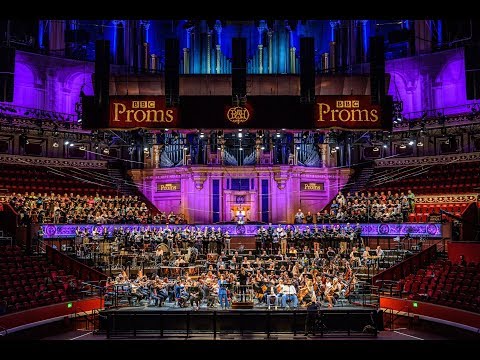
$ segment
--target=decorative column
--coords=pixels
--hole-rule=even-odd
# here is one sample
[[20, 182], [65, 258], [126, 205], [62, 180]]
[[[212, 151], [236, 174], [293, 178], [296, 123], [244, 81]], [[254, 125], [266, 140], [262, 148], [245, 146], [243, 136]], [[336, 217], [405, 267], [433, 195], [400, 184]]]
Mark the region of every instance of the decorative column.
[[114, 27], [114, 35], [113, 48], [114, 60], [115, 64], [120, 65], [124, 64], [125, 45], [124, 47], [125, 39], [125, 30], [126, 20], [112, 20]]
[[142, 41], [148, 43], [149, 41], [149, 28], [151, 24], [151, 21], [149, 20], [140, 20], [140, 24], [142, 31], [141, 35], [142, 37]]
[[148, 20], [140, 20], [139, 24], [140, 26], [140, 66], [144, 71], [148, 71], [149, 59], [149, 51], [148, 32], [150, 25], [150, 21]]
[[185, 74], [189, 74], [190, 72], [190, 68], [189, 53], [190, 49], [188, 48], [183, 48], [183, 73]]
[[216, 59], [215, 72], [218, 74], [222, 73], [221, 72], [221, 55], [222, 57], [221, 50], [221, 38], [222, 28], [221, 21], [217, 20], [214, 26], [214, 30], [216, 31], [217, 35], [217, 43], [215, 47], [216, 49]]
[[273, 32], [272, 30], [268, 30], [267, 34], [268, 36], [268, 72], [269, 74], [273, 73]]
[[263, 142], [261, 137], [257, 137], [256, 140], [256, 164], [260, 164], [261, 163], [261, 159], [262, 151], [261, 149]]
[[296, 72], [296, 48], [294, 47], [290, 47], [290, 72], [291, 74], [295, 74]]
[[210, 29], [207, 34], [207, 57], [207, 74], [211, 74], [211, 43], [212, 37]]
[[331, 31], [331, 40], [329, 44], [329, 57], [330, 69], [331, 73], [336, 71], [337, 59], [336, 61], [337, 56], [336, 45], [336, 31], [338, 27], [338, 20], [332, 20], [330, 21]]
[[65, 36], [64, 38], [66, 24], [64, 20], [49, 20], [49, 51], [56, 55], [64, 55], [65, 49]]
[[366, 63], [368, 60], [368, 45], [367, 30], [367, 26], [368, 20], [357, 20], [357, 24], [356, 28], [358, 32], [357, 40], [359, 43], [359, 50], [360, 48], [358, 62], [362, 63]]
[[259, 25], [257, 28], [259, 37], [258, 40], [258, 64], [259, 62], [258, 72], [259, 74], [263, 74], [263, 33], [266, 29], [267, 28], [265, 20], [260, 20]]

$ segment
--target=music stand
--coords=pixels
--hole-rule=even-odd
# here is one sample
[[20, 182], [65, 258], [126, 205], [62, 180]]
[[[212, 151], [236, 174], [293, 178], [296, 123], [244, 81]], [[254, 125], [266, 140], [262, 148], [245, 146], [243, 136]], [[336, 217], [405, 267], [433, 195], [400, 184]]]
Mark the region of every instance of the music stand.
[[398, 236], [394, 238], [393, 237], [393, 241], [397, 243], [397, 245], [396, 243], [397, 250], [402, 250], [403, 248], [403, 244], [401, 239], [400, 236]]

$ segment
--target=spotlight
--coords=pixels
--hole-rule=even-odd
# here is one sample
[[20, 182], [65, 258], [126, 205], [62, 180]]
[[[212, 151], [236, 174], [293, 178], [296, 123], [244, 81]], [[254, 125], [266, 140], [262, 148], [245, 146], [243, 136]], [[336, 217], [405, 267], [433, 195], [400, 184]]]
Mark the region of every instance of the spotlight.
[[243, 135], [240, 131], [238, 134], [239, 139], [240, 138], [244, 137], [243, 136]]
[[104, 148], [103, 151], [104, 154], [109, 154], [109, 148]]
[[277, 139], [278, 138], [282, 135], [278, 132], [276, 134]]
[[242, 132], [242, 129], [237, 130], [240, 132]]
[[82, 118], [78, 118], [77, 122], [80, 123], [82, 122]]
[[408, 145], [412, 146], [414, 143], [414, 141], [410, 140], [412, 141], [409, 141]]
[[187, 150], [188, 150], [188, 147], [186, 146], [182, 149]]
[[417, 147], [423, 147], [423, 142], [419, 141], [418, 143], [417, 141]]
[[265, 146], [261, 146], [261, 150], [265, 150]]
[[67, 139], [64, 143], [64, 145], [69, 145], [70, 143]]
[[406, 145], [402, 143], [399, 147], [401, 149], [405, 149], [406, 147]]
[[79, 150], [85, 151], [86, 149], [87, 148], [83, 145], [82, 144], [79, 148]]
[[202, 131], [199, 136], [200, 138], [204, 138], [204, 134]]
[[164, 129], [166, 133], [167, 132], [170, 130], [167, 128]]
[[241, 147], [238, 149], [241, 151], [243, 151], [243, 148]]
[[74, 146], [74, 143], [70, 143], [69, 146], [72, 147]]
[[387, 149], [385, 148], [389, 147], [385, 144], [383, 146], [383, 148]]
[[338, 150], [340, 149], [339, 146], [336, 146], [335, 149]]
[[300, 150], [300, 146], [297, 146], [296, 149], [299, 150]]
[[380, 149], [376, 146], [374, 147], [373, 148], [373, 152], [378, 152], [379, 150]]
[[54, 141], [52, 145], [55, 149], [56, 148], [60, 145], [59, 144], [56, 140], [55, 143]]

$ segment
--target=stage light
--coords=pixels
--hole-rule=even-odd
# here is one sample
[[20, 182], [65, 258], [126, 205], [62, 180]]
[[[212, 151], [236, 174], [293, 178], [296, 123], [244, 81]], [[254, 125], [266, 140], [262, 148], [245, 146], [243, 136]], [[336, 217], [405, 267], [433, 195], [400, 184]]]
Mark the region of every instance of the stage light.
[[239, 139], [240, 138], [244, 137], [243, 136], [243, 135], [240, 131], [238, 134]]
[[55, 143], [54, 141], [52, 145], [55, 149], [56, 148], [60, 145], [59, 144], [56, 140]]
[[202, 131], [199, 136], [201, 138], [205, 137], [204, 136], [204, 134]]
[[389, 147], [385, 144], [383, 146], [383, 148], [387, 149], [385, 148]]
[[79, 150], [85, 151], [86, 149], [87, 148], [83, 145], [82, 144], [79, 148]]
[[299, 150], [300, 150], [300, 146], [297, 146], [296, 149]]
[[265, 150], [265, 146], [261, 146], [261, 150]]
[[188, 147], [186, 146], [182, 149], [187, 150], [188, 150]]
[[277, 136], [279, 138], [281, 135], [278, 131], [276, 134], [276, 138]]
[[69, 146], [72, 147], [74, 146], [74, 143], [70, 143]]
[[242, 129], [237, 130], [240, 132], [242, 132]]
[[340, 149], [339, 146], [336, 146], [335, 149], [338, 150]]
[[423, 147], [423, 142], [419, 141], [418, 143], [417, 141], [417, 147]]
[[109, 154], [109, 148], [104, 148], [103, 151], [104, 154]]
[[412, 141], [409, 141], [408, 145], [413, 146], [414, 142], [415, 141], [410, 140]]
[[376, 146], [373, 148], [373, 152], [378, 152], [379, 150], [380, 149]]
[[67, 139], [64, 143], [64, 145], [69, 145], [70, 143]]
[[165, 128], [164, 131], [167, 132], [170, 130], [167, 128]]
[[399, 148], [404, 149], [406, 148], [406, 145], [402, 143], [399, 147]]
[[243, 151], [243, 148], [241, 147], [238, 149], [241, 151]]

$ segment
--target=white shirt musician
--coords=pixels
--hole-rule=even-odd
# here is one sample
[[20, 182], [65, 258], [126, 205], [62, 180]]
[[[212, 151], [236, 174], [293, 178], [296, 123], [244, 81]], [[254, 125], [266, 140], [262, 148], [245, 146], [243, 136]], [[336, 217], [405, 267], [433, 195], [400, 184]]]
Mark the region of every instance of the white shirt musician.
[[288, 301], [290, 301], [290, 306], [294, 308], [297, 308], [298, 304], [298, 299], [295, 286], [292, 284], [287, 284], [283, 286], [283, 291], [282, 289], [283, 294], [282, 299], [282, 307], [286, 308], [287, 302]]

